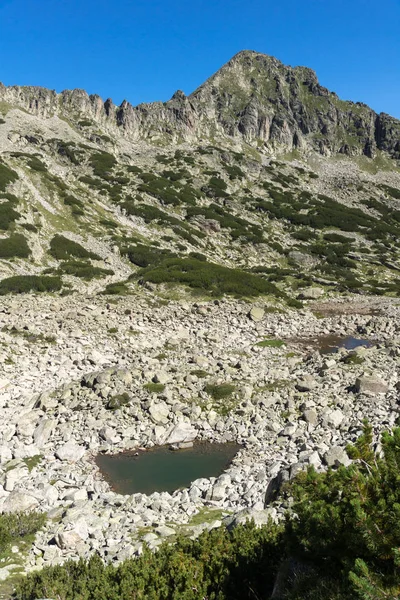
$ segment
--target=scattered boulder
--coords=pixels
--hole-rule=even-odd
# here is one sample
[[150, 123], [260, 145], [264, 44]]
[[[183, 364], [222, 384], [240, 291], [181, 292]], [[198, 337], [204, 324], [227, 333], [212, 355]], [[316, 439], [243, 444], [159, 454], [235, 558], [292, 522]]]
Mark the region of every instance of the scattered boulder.
[[12, 491], [5, 500], [2, 506], [2, 510], [4, 513], [8, 513], [27, 512], [35, 509], [39, 506], [39, 501], [33, 496], [29, 494], [18, 491]]
[[182, 422], [175, 425], [171, 426], [167, 431], [164, 438], [162, 442], [164, 444], [176, 444], [184, 442], [193, 442], [197, 436], [197, 431], [190, 423]]
[[85, 448], [76, 444], [68, 442], [56, 450], [56, 457], [62, 461], [76, 462], [82, 458], [85, 453]]
[[75, 531], [63, 531], [65, 532], [60, 532], [55, 536], [55, 540], [58, 547], [63, 550], [70, 550], [75, 548], [79, 544], [83, 541], [79, 534]]
[[374, 375], [364, 375], [356, 379], [355, 387], [356, 393], [371, 394], [385, 394], [388, 390], [388, 385], [383, 380], [378, 377]]
[[351, 465], [351, 461], [346, 452], [343, 448], [337, 446], [329, 449], [324, 455], [324, 460], [325, 464], [329, 467], [339, 467], [340, 465], [347, 466]]
[[253, 307], [252, 307], [249, 313], [249, 317], [252, 321], [257, 322], [261, 322], [264, 317], [265, 313], [264, 309], [260, 307], [255, 306]]
[[302, 379], [298, 381], [296, 385], [296, 389], [301, 392], [308, 392], [312, 390], [316, 387], [317, 383], [315, 379], [312, 375], [308, 374], [306, 374]]

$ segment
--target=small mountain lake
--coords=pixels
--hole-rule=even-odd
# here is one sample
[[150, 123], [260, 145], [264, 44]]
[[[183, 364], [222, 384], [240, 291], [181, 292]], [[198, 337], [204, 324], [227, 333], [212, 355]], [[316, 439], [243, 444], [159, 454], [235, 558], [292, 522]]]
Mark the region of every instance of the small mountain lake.
[[288, 341], [294, 344], [300, 345], [306, 348], [317, 350], [323, 355], [337, 353], [341, 347], [347, 350], [352, 350], [361, 346], [367, 348], [373, 347], [378, 342], [375, 340], [371, 340], [350, 336], [323, 335], [313, 338], [293, 338]]
[[128, 494], [141, 493], [148, 494], [165, 491], [172, 492], [180, 488], [188, 487], [191, 482], [199, 478], [218, 477], [229, 465], [241, 446], [234, 443], [227, 443], [221, 444], [206, 442], [199, 442], [194, 444], [192, 448], [173, 450], [166, 446], [155, 447], [146, 451], [125, 452], [114, 455], [98, 454], [95, 461], [103, 477], [115, 492], [122, 494]]
[[332, 335], [324, 336], [316, 340], [316, 346], [321, 354], [330, 354], [337, 353], [340, 348], [343, 348], [347, 350], [352, 350], [356, 348], [361, 346], [367, 348], [371, 347], [375, 344], [371, 341], [366, 339], [357, 338], [352, 336], [343, 337]]

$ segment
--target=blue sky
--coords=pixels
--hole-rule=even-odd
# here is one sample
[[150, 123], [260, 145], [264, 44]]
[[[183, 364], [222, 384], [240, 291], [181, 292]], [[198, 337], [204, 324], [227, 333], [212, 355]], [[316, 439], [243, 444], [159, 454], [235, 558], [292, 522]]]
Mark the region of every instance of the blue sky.
[[41, 85], [58, 91], [78, 87], [106, 98], [111, 97], [118, 105], [124, 98], [134, 104], [170, 98], [177, 88], [189, 94], [233, 55], [243, 49], [251, 49], [275, 56], [287, 64], [309, 66], [316, 71], [321, 83], [344, 98], [367, 103], [378, 112], [383, 111], [400, 118], [400, 0], [274, 0], [112, 0], [0, 0], [0, 80], [7, 85]]

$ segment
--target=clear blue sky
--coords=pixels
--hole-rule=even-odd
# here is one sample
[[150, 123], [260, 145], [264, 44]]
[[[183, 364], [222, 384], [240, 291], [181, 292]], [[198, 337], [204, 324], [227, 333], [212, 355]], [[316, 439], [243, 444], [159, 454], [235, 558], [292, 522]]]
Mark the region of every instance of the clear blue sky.
[[178, 88], [189, 94], [233, 55], [243, 49], [251, 49], [275, 56], [287, 64], [309, 66], [316, 71], [321, 83], [345, 99], [365, 102], [377, 111], [385, 111], [400, 119], [400, 0], [111, 0], [0, 0], [0, 80], [7, 85], [41, 85], [58, 91], [78, 87], [106, 98], [111, 97], [118, 105], [124, 98], [134, 104], [156, 100], [168, 100]]

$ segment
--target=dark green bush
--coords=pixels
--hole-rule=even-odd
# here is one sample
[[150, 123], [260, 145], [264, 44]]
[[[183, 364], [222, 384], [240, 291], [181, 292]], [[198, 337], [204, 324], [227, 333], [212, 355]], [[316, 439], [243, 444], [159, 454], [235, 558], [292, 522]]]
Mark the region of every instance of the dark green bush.
[[4, 553], [12, 544], [14, 545], [37, 532], [45, 524], [46, 520], [45, 514], [33, 512], [29, 513], [0, 514], [0, 554]]
[[10, 293], [26, 293], [31, 291], [44, 292], [52, 292], [59, 291], [63, 285], [60, 277], [40, 276], [14, 276], [12, 277], [6, 278], [0, 281], [0, 295], [4, 295]]
[[157, 283], [180, 283], [195, 289], [200, 289], [213, 296], [220, 296], [224, 294], [231, 294], [238, 297], [252, 297], [267, 294], [283, 297], [285, 296], [271, 283], [262, 278], [238, 269], [232, 269], [204, 261], [191, 258], [173, 258], [164, 260], [156, 264], [152, 264], [135, 276], [142, 280]]
[[46, 166], [40, 159], [33, 155], [30, 155], [30, 156], [27, 162], [28, 166], [33, 170], [39, 172], [47, 172], [47, 168]]
[[177, 255], [169, 251], [138, 243], [136, 246], [131, 246], [122, 249], [122, 253], [128, 256], [129, 260], [134, 264], [140, 267], [146, 267], [150, 266], [154, 267], [167, 258], [171, 258]]
[[101, 260], [101, 257], [87, 250], [79, 244], [61, 235], [57, 234], [51, 239], [49, 253], [55, 258], [59, 260], [67, 260], [72, 257], [79, 258], [84, 258], [96, 260]]
[[30, 249], [28, 245], [25, 237], [21, 234], [14, 234], [4, 239], [0, 239], [0, 258], [11, 258], [16, 257], [21, 258], [25, 258], [29, 257], [30, 253]]
[[102, 151], [92, 155], [89, 161], [93, 169], [94, 175], [101, 178], [106, 180], [110, 179], [112, 170], [116, 164], [116, 160], [112, 154]]
[[107, 285], [105, 289], [101, 292], [101, 294], [106, 295], [125, 295], [129, 294], [129, 289], [126, 284], [125, 282], [115, 282], [117, 283], [112, 283]]
[[141, 557], [126, 561], [116, 568], [112, 565], [105, 566], [99, 557], [94, 556], [87, 562], [82, 560], [77, 563], [70, 561], [61, 567], [45, 568], [42, 572], [31, 574], [19, 584], [15, 600], [28, 600], [47, 597], [62, 600], [199, 600], [207, 598], [211, 600], [252, 600], [266, 597], [271, 594], [274, 580], [281, 556], [280, 545], [281, 534], [279, 528], [271, 524], [261, 529], [256, 529], [253, 524], [239, 526], [229, 533], [224, 527], [204, 533], [196, 540], [179, 538], [174, 546], [165, 544], [154, 554], [146, 549]]
[[230, 397], [234, 392], [236, 388], [233, 384], [229, 384], [225, 383], [220, 385], [210, 384], [206, 385], [204, 389], [205, 389], [206, 393], [211, 396], [215, 400], [221, 400]]
[[0, 202], [0, 230], [5, 231], [9, 229], [11, 224], [15, 222], [21, 215], [14, 209], [15, 203], [11, 201], [7, 201], [5, 202]]
[[17, 173], [13, 170], [6, 166], [4, 163], [0, 162], [0, 192], [5, 192], [8, 185], [17, 181], [18, 177]]
[[113, 275], [114, 273], [112, 270], [95, 267], [87, 263], [78, 261], [69, 261], [61, 263], [57, 273], [64, 274], [72, 275], [79, 278], [87, 280], [104, 277], [108, 275]]

